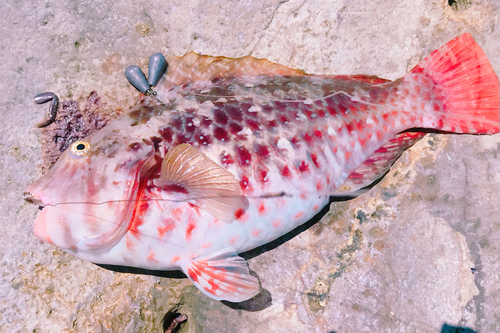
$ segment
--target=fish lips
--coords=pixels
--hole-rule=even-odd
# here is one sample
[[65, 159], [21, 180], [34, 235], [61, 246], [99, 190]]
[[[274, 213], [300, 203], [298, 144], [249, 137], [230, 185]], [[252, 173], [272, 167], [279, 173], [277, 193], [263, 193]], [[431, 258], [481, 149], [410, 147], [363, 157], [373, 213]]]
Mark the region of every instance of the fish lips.
[[[33, 189], [32, 190], [30, 185], [25, 193], [24, 191], [24, 200], [30, 203], [37, 205], [41, 211], [36, 218], [33, 228], [33, 232], [36, 238], [49, 243], [61, 248], [72, 248], [78, 241], [71, 236], [71, 232], [67, 222], [63, 220], [58, 211], [47, 198], [39, 194], [35, 193]], [[55, 226], [52, 221], [56, 220]], [[54, 227], [59, 228], [54, 230]]]

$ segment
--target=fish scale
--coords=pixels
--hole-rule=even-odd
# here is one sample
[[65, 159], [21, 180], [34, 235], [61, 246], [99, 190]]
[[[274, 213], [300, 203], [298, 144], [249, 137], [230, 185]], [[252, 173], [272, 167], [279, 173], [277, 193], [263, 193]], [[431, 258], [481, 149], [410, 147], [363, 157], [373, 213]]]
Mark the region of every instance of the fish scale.
[[[355, 81], [344, 81], [336, 78], [300, 77], [280, 77], [258, 76], [240, 78], [216, 79], [206, 83], [187, 84], [175, 91], [174, 99], [169, 100], [188, 112], [198, 112], [197, 122], [202, 125], [197, 130], [192, 117], [181, 123], [177, 117], [160, 130], [164, 140], [171, 144], [189, 143], [195, 145], [204, 145], [213, 142], [222, 143], [234, 153], [221, 153], [218, 158], [221, 164], [227, 167], [235, 163], [246, 172], [246, 176], [253, 176], [251, 189], [260, 195], [265, 189], [258, 191], [261, 184], [269, 181], [273, 177], [267, 177], [267, 169], [281, 165], [281, 179], [275, 179], [279, 182], [295, 179], [300, 181], [309, 174], [321, 173], [325, 179], [325, 171], [321, 169], [327, 166], [335, 181], [324, 192], [329, 193], [341, 184], [353, 168], [373, 152], [387, 137], [391, 137], [400, 130], [380, 109], [376, 112], [374, 106], [349, 98], [350, 93], [368, 97], [371, 104], [384, 104], [387, 97], [397, 92], [389, 90], [387, 85], [378, 87]], [[368, 114], [372, 115], [373, 126], [366, 126], [361, 121]], [[198, 114], [200, 109], [204, 109], [203, 114], [212, 115], [213, 123]], [[377, 129], [381, 134], [385, 127], [384, 135], [376, 136]], [[160, 98], [169, 94], [159, 91]], [[283, 89], [277, 88], [287, 86], [286, 95]], [[248, 126], [253, 126], [252, 130], [247, 132]], [[350, 159], [344, 159], [347, 152]], [[212, 109], [207, 112], [207, 104]], [[317, 191], [312, 186], [309, 191]], [[351, 166], [343, 165], [347, 161]], [[200, 136], [204, 141], [199, 143]], [[305, 187], [300, 191], [308, 191]]]
[[413, 128], [427, 128], [460, 133], [488, 134], [497, 133], [499, 112], [498, 80], [481, 49], [468, 34], [463, 34], [434, 52], [400, 80], [390, 81], [369, 76], [313, 76], [260, 59], [249, 57], [235, 59], [201, 56], [191, 53], [169, 60], [170, 68], [156, 88], [157, 96], [145, 96], [124, 115], [69, 148], [46, 175], [28, 187], [29, 200], [45, 206], [34, 225], [34, 235], [76, 256], [96, 263], [122, 265], [159, 270], [181, 269], [203, 293], [215, 299], [239, 302], [255, 296], [259, 290], [258, 280], [250, 274], [246, 262], [236, 254], [258, 247], [283, 235], [307, 221], [328, 204], [330, 195], [351, 193], [381, 177], [404, 150], [425, 134]]

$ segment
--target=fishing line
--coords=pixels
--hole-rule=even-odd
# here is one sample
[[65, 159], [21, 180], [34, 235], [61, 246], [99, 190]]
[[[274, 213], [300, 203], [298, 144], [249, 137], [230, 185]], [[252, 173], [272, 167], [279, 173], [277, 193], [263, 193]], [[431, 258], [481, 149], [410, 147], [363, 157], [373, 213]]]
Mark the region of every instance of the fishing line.
[[[113, 225], [117, 228], [126, 229], [128, 230], [131, 220], [126, 226], [106, 219], [83, 212], [76, 211], [66, 207], [57, 207], [58, 209], [75, 213], [94, 218], [103, 222], [106, 222]], [[191, 249], [164, 239], [137, 231], [134, 231], [134, 234], [138, 234], [167, 244], [173, 245], [186, 250], [190, 250]], [[89, 239], [94, 237], [98, 237], [101, 235], [96, 235], [98, 236], [84, 237], [78, 241], [75, 245], [84, 240]], [[124, 237], [127, 235], [125, 233]], [[118, 240], [117, 244], [120, 242]]]
[[364, 193], [368, 192], [368, 190], [359, 189], [361, 190], [332, 193], [328, 194], [329, 193], [316, 192], [312, 191], [308, 192], [288, 194], [284, 192], [274, 193], [255, 196], [248, 195], [240, 196], [229, 196], [225, 195], [217, 196], [201, 196], [185, 198], [181, 199], [159, 198], [135, 199], [106, 200], [99, 202], [75, 201], [61, 202], [50, 204], [45, 204], [43, 207], [49, 206], [54, 207], [61, 205], [82, 205], [86, 204], [91, 205], [102, 205], [110, 203], [124, 203], [147, 202], [164, 202], [187, 203], [191, 200], [218, 198], [241, 198], [239, 197], [254, 199], [267, 199], [298, 196], [305, 194], [314, 196], [318, 195], [319, 196], [342, 197], [349, 196], [356, 197]]

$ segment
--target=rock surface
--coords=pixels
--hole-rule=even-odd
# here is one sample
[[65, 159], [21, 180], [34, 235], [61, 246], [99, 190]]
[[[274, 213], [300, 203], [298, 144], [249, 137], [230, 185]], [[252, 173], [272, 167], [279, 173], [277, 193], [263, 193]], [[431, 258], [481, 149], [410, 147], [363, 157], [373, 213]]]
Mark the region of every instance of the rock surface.
[[206, 2], [190, 0], [104, 2], [100, 1], [17, 2], [8, 0], [0, 13], [1, 90], [0, 173], [1, 236], [0, 332], [163, 332], [163, 317], [173, 308], [189, 317], [179, 332], [438, 332], [446, 325], [466, 327], [479, 332], [500, 332], [498, 306], [500, 278], [500, 221], [499, 200], [500, 172], [500, 136], [429, 135], [406, 152], [377, 186], [355, 200], [333, 203], [330, 210], [319, 222], [293, 238], [249, 260], [250, 267], [258, 276], [264, 289], [257, 299], [241, 304], [222, 303], [204, 297], [188, 280], [113, 272], [72, 257], [34, 237], [31, 228], [38, 209], [22, 200], [26, 184], [40, 177], [40, 135], [35, 126], [47, 109], [33, 104], [32, 96], [44, 91], [54, 91], [63, 99], [82, 100], [95, 90], [110, 109], [121, 110], [133, 103], [136, 93], [123, 77], [123, 69], [130, 64], [144, 65], [152, 52], [181, 55], [188, 51], [233, 57], [249, 54], [317, 74], [370, 74], [392, 79], [402, 76], [428, 53], [463, 32], [471, 32], [499, 74], [500, 54], [499, 1], [408, 1], [279, 1], [275, 0]]

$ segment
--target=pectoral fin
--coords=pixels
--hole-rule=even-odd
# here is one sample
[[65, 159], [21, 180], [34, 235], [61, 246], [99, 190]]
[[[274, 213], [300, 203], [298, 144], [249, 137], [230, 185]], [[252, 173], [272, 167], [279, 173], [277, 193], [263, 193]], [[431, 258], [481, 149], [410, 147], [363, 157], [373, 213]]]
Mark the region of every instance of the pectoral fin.
[[225, 222], [231, 222], [234, 218], [234, 212], [239, 206], [241, 198], [241, 190], [239, 184], [234, 175], [188, 144], [181, 144], [169, 150], [163, 159], [160, 178], [154, 181], [155, 185], [169, 192], [174, 199], [187, 201], [211, 214], [218, 219]]
[[192, 259], [181, 267], [183, 271], [193, 283], [198, 288], [206, 295], [216, 300], [224, 300], [232, 302], [241, 302], [251, 298], [259, 293], [259, 284], [257, 278], [249, 274], [249, 270], [246, 261], [237, 255], [236, 251], [232, 248], [227, 248], [219, 251], [208, 256]]

